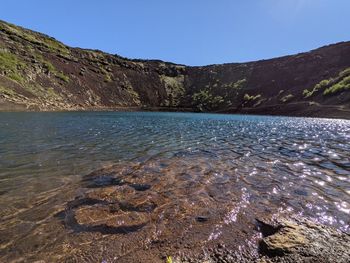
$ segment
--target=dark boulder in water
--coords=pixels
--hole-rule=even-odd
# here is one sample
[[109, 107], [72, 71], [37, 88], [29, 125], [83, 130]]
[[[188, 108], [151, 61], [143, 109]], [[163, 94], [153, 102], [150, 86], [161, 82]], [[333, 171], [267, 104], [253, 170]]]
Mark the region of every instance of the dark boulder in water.
[[206, 222], [210, 219], [208, 217], [204, 216], [197, 216], [196, 219], [198, 222]]

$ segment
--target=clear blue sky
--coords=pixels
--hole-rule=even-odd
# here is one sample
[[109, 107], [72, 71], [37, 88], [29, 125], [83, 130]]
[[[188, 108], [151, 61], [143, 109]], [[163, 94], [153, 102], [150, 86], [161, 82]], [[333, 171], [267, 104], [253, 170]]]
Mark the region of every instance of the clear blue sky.
[[350, 40], [350, 0], [68, 0], [1, 0], [0, 19], [48, 34], [71, 46], [97, 49], [131, 58], [152, 58], [190, 65], [200, 65], [229, 62], [241, 62], [269, 58], [306, 51], [331, 43]]

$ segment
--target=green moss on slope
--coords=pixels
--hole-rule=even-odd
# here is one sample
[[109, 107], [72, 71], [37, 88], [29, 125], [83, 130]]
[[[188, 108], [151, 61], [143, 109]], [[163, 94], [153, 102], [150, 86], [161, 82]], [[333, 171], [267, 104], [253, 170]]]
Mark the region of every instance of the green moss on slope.
[[192, 97], [194, 105], [198, 110], [203, 111], [208, 111], [217, 109], [223, 102], [224, 104], [224, 98], [221, 96], [215, 96], [208, 90], [200, 90], [200, 91], [193, 94]]
[[245, 94], [243, 98], [245, 101], [254, 101], [260, 98], [261, 98], [261, 94], [255, 95], [255, 96], [253, 95]]
[[41, 63], [46, 70], [51, 73], [56, 77], [61, 80], [62, 80], [67, 83], [70, 81], [69, 77], [62, 72], [57, 70], [55, 66], [49, 61], [45, 60], [41, 54], [36, 54], [35, 56], [37, 60]]
[[233, 82], [222, 85], [223, 88], [229, 88], [234, 89], [236, 90], [241, 89], [246, 85], [247, 81], [245, 78], [243, 79], [241, 79], [235, 82]]
[[340, 72], [339, 73], [336, 77], [328, 79], [323, 80], [316, 84], [312, 90], [310, 91], [307, 89], [304, 90], [303, 93], [304, 98], [308, 98], [311, 97], [320, 92], [324, 92], [323, 93], [324, 96], [333, 95], [350, 89], [350, 68], [346, 68], [346, 69]]
[[0, 95], [3, 94], [10, 96], [15, 96], [16, 94], [17, 93], [13, 90], [8, 88], [6, 88], [0, 85]]
[[338, 77], [331, 82], [331, 86], [325, 89], [323, 93], [323, 95], [327, 96], [328, 95], [332, 95], [348, 90], [350, 90], [350, 68], [346, 68], [345, 70], [341, 71], [338, 75]]
[[25, 63], [18, 58], [17, 55], [8, 52], [4, 50], [0, 50], [0, 74], [4, 75], [20, 83], [24, 83], [24, 78], [21, 73], [21, 70], [25, 69], [26, 67]]
[[165, 102], [166, 106], [178, 106], [180, 102], [180, 101], [183, 96], [185, 92], [184, 83], [184, 77], [183, 75], [179, 75], [175, 77], [172, 77], [164, 75], [160, 75], [160, 80], [164, 83], [166, 92], [167, 94], [167, 99]]
[[319, 91], [324, 89], [332, 80], [333, 79], [326, 79], [319, 82], [319, 83], [315, 85], [313, 89], [310, 91], [307, 89], [304, 90], [303, 93], [304, 98], [308, 98], [313, 96], [314, 95]]
[[29, 30], [23, 29], [19, 27], [9, 23], [7, 23], [0, 21], [0, 30], [10, 35], [12, 35], [16, 36], [33, 44], [43, 46], [50, 50], [52, 52], [57, 52], [64, 55], [68, 55], [70, 52], [68, 48], [63, 44], [56, 40], [50, 37], [42, 35], [38, 33], [33, 32]]
[[348, 77], [345, 77], [340, 81], [334, 84], [330, 87], [324, 90], [323, 95], [327, 96], [328, 95], [333, 95], [340, 92], [348, 90], [350, 90], [350, 76], [346, 76]]

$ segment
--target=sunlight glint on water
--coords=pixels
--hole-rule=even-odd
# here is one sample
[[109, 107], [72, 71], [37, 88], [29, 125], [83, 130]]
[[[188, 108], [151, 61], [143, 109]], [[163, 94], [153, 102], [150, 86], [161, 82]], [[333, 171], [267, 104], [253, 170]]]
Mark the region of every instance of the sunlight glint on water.
[[[135, 163], [161, 170], [163, 164], [176, 167], [178, 161], [185, 174], [174, 175], [174, 188], [177, 183], [176, 178], [186, 176], [191, 180], [205, 180], [205, 185], [221, 185], [229, 192], [235, 191], [242, 197], [224, 217], [224, 224], [229, 224], [235, 221], [242, 208], [247, 209], [253, 204], [264, 212], [283, 210], [301, 214], [323, 223], [335, 226], [349, 232], [350, 202], [350, 121], [323, 119], [180, 113], [123, 113], [101, 112], [85, 113], [73, 112], [71, 113], [1, 113], [0, 118], [0, 183], [1, 229], [7, 229], [0, 240], [2, 245], [10, 246], [18, 234], [24, 238], [35, 234], [36, 229], [41, 225], [50, 225], [56, 213], [64, 208], [65, 204], [79, 193], [81, 177], [95, 170], [117, 163], [122, 164]], [[215, 225], [209, 239], [215, 239], [224, 225]], [[49, 233], [45, 233], [52, 243], [59, 242], [59, 237], [53, 238]], [[206, 177], [200, 172], [198, 166], [204, 169]], [[176, 173], [176, 169], [170, 172]]]

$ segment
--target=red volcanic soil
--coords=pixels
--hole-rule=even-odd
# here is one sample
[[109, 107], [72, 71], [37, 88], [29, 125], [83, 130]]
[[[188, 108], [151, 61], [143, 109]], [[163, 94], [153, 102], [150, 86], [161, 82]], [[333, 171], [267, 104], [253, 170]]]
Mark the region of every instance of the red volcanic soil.
[[350, 119], [350, 42], [344, 42], [323, 47], [309, 52], [262, 61], [193, 67], [154, 60], [133, 60], [95, 50], [72, 48], [48, 36], [4, 22], [0, 21], [0, 110], [5, 111], [48, 111], [71, 110], [137, 110], [194, 111], [299, 116], [342, 118]]

